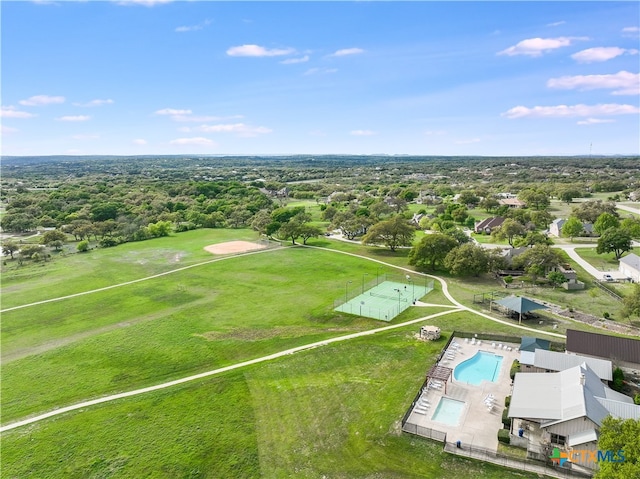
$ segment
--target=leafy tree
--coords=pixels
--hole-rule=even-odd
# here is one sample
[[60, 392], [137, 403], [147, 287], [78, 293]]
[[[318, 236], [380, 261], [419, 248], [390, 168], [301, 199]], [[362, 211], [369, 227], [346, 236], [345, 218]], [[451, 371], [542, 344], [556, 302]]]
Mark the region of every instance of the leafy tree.
[[606, 461], [599, 462], [599, 467], [593, 479], [627, 479], [640, 477], [640, 420], [634, 419], [628, 419], [624, 420], [608, 416], [602, 422], [598, 444], [598, 449], [604, 451], [613, 451], [618, 459], [621, 459], [618, 455], [621, 450], [625, 460], [620, 462]]
[[612, 213], [604, 212], [599, 215], [593, 226], [596, 233], [601, 234], [605, 231], [610, 228], [617, 228], [620, 226], [620, 222], [617, 216], [612, 215]]
[[444, 265], [451, 274], [458, 276], [477, 276], [488, 271], [489, 267], [489, 260], [487, 251], [483, 248], [472, 243], [468, 243], [459, 246], [450, 251], [445, 258]]
[[451, 236], [439, 233], [425, 235], [417, 245], [413, 246], [409, 254], [409, 264], [415, 266], [420, 269], [427, 269], [433, 271], [439, 266], [443, 265], [445, 258], [450, 251], [460, 244]]
[[22, 233], [34, 230], [37, 226], [37, 221], [32, 215], [25, 213], [11, 213], [7, 212], [0, 221], [0, 224], [5, 232]]
[[304, 224], [300, 226], [299, 233], [303, 240], [303, 244], [305, 245], [307, 244], [307, 240], [313, 237], [319, 237], [322, 233], [321, 229], [315, 226], [308, 224]]
[[546, 245], [536, 245], [516, 257], [512, 261], [514, 268], [524, 270], [535, 278], [543, 275], [548, 271], [558, 266], [563, 262], [563, 258], [560, 252], [551, 248]]
[[379, 244], [381, 243], [390, 248], [391, 251], [395, 251], [399, 247], [412, 245], [415, 234], [415, 230], [406, 220], [402, 215], [396, 215], [390, 219], [376, 223], [369, 230], [362, 239], [363, 244]]
[[335, 207], [331, 205], [328, 205], [323, 211], [321, 215], [322, 219], [326, 221], [332, 221], [335, 215], [338, 211], [339, 210]]
[[458, 208], [452, 211], [451, 215], [454, 221], [458, 223], [464, 223], [468, 216], [468, 211], [466, 207], [462, 207], [464, 208]]
[[580, 204], [572, 209], [572, 215], [584, 222], [594, 223], [601, 214], [607, 212], [617, 217], [618, 215], [616, 208], [615, 202], [604, 202], [601, 200], [591, 200]]
[[524, 227], [521, 223], [509, 218], [504, 221], [500, 227], [496, 229], [492, 232], [492, 236], [497, 239], [501, 240], [506, 239], [511, 247], [514, 247], [514, 238], [517, 236], [523, 236], [527, 233]]
[[632, 249], [632, 240], [631, 235], [628, 230], [620, 228], [609, 228], [602, 233], [598, 240], [596, 251], [599, 254], [614, 252], [616, 260], [619, 260], [624, 253]]
[[462, 230], [456, 227], [452, 227], [454, 228], [449, 228], [443, 231], [442, 230], [442, 234], [449, 236], [455, 239], [459, 245], [466, 243], [471, 242], [471, 238]]
[[538, 244], [549, 245], [553, 244], [552, 240], [542, 233], [534, 231], [530, 231], [523, 237], [517, 238], [514, 242], [515, 247], [532, 246]]
[[622, 316], [626, 318], [631, 317], [640, 317], [640, 284], [637, 283], [633, 285], [633, 289], [631, 293], [625, 296], [623, 300], [624, 307], [622, 311]]
[[269, 211], [265, 210], [261, 210], [255, 214], [251, 223], [251, 227], [261, 235], [266, 234], [267, 226], [272, 222], [271, 216]]
[[543, 191], [534, 189], [525, 189], [518, 194], [518, 198], [523, 201], [529, 206], [537, 210], [546, 209], [550, 204], [549, 195]]
[[59, 230], [52, 230], [44, 233], [41, 239], [41, 244], [50, 245], [55, 242], [62, 244], [66, 241], [66, 234]]
[[564, 202], [568, 204], [572, 203], [574, 198], [577, 198], [581, 197], [581, 192], [576, 189], [570, 188], [561, 191], [559, 195], [559, 199]]
[[640, 239], [640, 218], [634, 218], [627, 218], [623, 219], [620, 223], [620, 227], [628, 230], [631, 235], [633, 239]]
[[488, 213], [489, 213], [494, 210], [500, 206], [500, 204], [496, 198], [492, 197], [486, 197], [482, 200], [481, 200], [478, 206], [483, 209]]
[[153, 237], [162, 237], [169, 236], [172, 230], [171, 222], [167, 221], [159, 221], [155, 223], [150, 223], [147, 227], [149, 234]]
[[2, 250], [3, 254], [8, 255], [10, 255], [11, 259], [14, 259], [14, 254], [20, 250], [20, 245], [14, 241], [9, 239], [2, 242]]
[[563, 225], [561, 231], [562, 236], [567, 237], [568, 236], [572, 242], [574, 237], [582, 235], [584, 231], [584, 227], [581, 221], [575, 216], [570, 216], [567, 220]]
[[390, 207], [392, 211], [398, 214], [407, 209], [407, 202], [404, 198], [397, 196], [387, 198], [387, 202]]
[[82, 240], [84, 241], [80, 241], [77, 245], [77, 251], [80, 252], [87, 252], [89, 249], [89, 244], [87, 240]]
[[478, 204], [480, 200], [479, 199], [475, 194], [474, 192], [467, 190], [461, 192], [458, 201], [461, 205], [470, 205], [474, 206]]
[[22, 258], [39, 260], [41, 258], [44, 251], [44, 247], [40, 245], [32, 244], [23, 245], [20, 249], [20, 255]]
[[561, 272], [557, 271], [552, 271], [548, 273], [546, 277], [550, 284], [555, 288], [562, 285], [562, 284], [566, 282], [566, 278], [565, 277]]

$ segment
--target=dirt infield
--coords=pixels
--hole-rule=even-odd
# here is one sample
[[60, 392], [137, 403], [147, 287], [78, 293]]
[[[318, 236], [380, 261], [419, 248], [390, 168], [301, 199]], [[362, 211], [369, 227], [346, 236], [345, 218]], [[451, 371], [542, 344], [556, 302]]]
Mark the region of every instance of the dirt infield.
[[240, 253], [258, 250], [266, 248], [266, 245], [264, 245], [246, 241], [232, 241], [228, 242], [215, 244], [204, 247], [205, 250], [213, 254], [225, 254]]

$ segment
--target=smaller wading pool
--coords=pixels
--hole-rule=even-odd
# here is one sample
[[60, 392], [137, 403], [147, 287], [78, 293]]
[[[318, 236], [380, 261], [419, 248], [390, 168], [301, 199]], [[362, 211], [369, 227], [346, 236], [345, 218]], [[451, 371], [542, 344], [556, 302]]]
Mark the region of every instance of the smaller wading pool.
[[460, 417], [464, 407], [465, 403], [461, 401], [450, 399], [442, 396], [431, 419], [434, 421], [457, 427], [460, 421]]

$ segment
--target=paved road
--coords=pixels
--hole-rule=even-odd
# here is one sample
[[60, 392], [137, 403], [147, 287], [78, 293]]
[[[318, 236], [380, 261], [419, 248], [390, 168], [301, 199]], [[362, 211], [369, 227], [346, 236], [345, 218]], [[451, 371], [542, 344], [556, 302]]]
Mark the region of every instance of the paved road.
[[616, 207], [617, 208], [622, 210], [640, 215], [640, 208], [631, 207], [626, 205], [623, 205], [617, 202]]
[[[542, 331], [499, 319], [472, 309], [459, 303], [448, 291], [448, 286], [445, 280], [436, 276], [418, 273], [412, 270], [387, 263], [364, 256], [346, 252], [311, 246], [302, 246], [307, 248], [318, 249], [335, 253], [353, 256], [407, 272], [411, 274], [432, 278], [440, 282], [443, 294], [454, 304], [456, 308], [397, 324], [328, 339], [289, 349], [265, 356], [183, 378], [144, 388], [103, 397], [56, 409], [43, 414], [5, 425], [0, 428], [0, 433], [69, 412], [91, 406], [151, 392], [248, 366], [280, 358], [284, 356], [334, 343], [374, 334], [403, 327], [456, 312], [464, 311], [481, 316], [492, 321], [507, 325], [514, 328], [564, 339], [564, 335], [556, 333]], [[55, 301], [90, 293], [88, 292], [59, 298], [55, 298], [46, 301]], [[151, 277], [117, 285], [121, 286], [160, 276], [156, 275]], [[164, 273], [163, 276], [186, 268], [179, 269]], [[189, 266], [193, 267], [212, 262], [207, 262]], [[102, 291], [110, 288], [103, 288], [92, 292]]]

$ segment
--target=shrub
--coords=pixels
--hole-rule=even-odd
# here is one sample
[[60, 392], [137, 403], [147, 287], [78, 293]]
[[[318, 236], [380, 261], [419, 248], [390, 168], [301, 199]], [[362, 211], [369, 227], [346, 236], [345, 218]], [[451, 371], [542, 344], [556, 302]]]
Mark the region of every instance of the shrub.
[[503, 280], [505, 284], [509, 284], [513, 283], [514, 280], [512, 276], [509, 275], [504, 277]]
[[511, 396], [506, 396], [505, 399], [505, 407], [508, 408], [510, 406]]
[[80, 241], [77, 245], [77, 251], [80, 252], [87, 252], [89, 248], [89, 244], [87, 240], [82, 240], [84, 241]]
[[503, 443], [506, 444], [510, 444], [510, 435], [508, 430], [504, 429], [500, 429], [499, 431], [498, 429], [498, 441]]
[[604, 312], [603, 315], [603, 316], [605, 319], [609, 319], [610, 318], [610, 314], [608, 312]]
[[508, 408], [505, 408], [502, 414], [502, 422], [504, 426], [508, 429], [510, 428], [511, 422], [510, 418], [508, 416]]
[[622, 391], [624, 384], [624, 374], [622, 370], [618, 367], [616, 367], [616, 368], [613, 372], [613, 381], [612, 388], [617, 391], [620, 392]]
[[635, 394], [634, 398], [634, 402], [636, 405], [640, 405], [640, 393], [636, 393], [638, 394]]
[[511, 366], [510, 371], [510, 377], [512, 381], [515, 378], [515, 374], [520, 371], [520, 364], [518, 360], [514, 360]]

